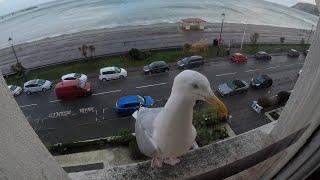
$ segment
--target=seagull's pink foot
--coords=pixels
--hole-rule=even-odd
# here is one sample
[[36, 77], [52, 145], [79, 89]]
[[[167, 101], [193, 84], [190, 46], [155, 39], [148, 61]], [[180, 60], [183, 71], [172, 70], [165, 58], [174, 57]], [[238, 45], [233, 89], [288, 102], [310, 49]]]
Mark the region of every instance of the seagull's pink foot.
[[181, 161], [177, 158], [173, 157], [169, 158], [164, 159], [164, 163], [168, 164], [173, 166], [180, 162]]
[[163, 159], [158, 157], [153, 157], [151, 161], [151, 167], [153, 168], [162, 167]]

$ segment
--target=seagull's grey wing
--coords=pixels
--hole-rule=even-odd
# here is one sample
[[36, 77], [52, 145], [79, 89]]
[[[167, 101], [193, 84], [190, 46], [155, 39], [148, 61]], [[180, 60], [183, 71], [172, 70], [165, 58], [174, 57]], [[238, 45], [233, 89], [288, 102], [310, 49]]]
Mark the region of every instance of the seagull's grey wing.
[[141, 152], [146, 155], [150, 157], [151, 157], [156, 154], [159, 150], [157, 146], [152, 138], [153, 130], [154, 132], [153, 123], [157, 115], [161, 112], [162, 108], [141, 108], [132, 115], [136, 118], [135, 129], [135, 134], [137, 142], [138, 145]]

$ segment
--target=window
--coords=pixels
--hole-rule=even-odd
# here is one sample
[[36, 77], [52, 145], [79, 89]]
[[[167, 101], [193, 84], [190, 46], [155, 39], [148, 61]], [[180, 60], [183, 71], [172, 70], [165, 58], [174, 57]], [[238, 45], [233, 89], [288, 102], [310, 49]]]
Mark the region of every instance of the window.
[[120, 73], [121, 71], [121, 69], [117, 67], [115, 67], [115, 73]]
[[10, 88], [11, 91], [14, 91], [17, 87], [18, 86], [12, 85]]
[[81, 77], [81, 74], [77, 73], [75, 73], [74, 76], [74, 78], [72, 79], [79, 78]]

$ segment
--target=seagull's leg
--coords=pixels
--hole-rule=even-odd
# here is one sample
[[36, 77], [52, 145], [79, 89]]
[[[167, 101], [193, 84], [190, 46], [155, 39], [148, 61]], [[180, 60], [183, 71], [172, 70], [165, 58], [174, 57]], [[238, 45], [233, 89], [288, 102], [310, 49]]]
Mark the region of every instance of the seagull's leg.
[[158, 157], [156, 157], [154, 156], [151, 161], [151, 167], [153, 168], [158, 167], [162, 167], [163, 159]]
[[171, 158], [166, 158], [164, 161], [164, 163], [174, 166], [176, 164], [180, 162], [180, 160], [178, 158], [174, 157], [169, 157]]

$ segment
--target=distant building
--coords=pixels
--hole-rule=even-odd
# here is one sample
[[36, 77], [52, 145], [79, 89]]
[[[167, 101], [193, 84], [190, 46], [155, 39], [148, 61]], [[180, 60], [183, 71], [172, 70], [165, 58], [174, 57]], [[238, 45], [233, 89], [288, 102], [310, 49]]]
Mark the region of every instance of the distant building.
[[189, 29], [194, 28], [202, 30], [204, 29], [207, 22], [206, 21], [199, 18], [189, 18], [185, 19], [182, 19], [182, 26], [184, 30], [191, 30]]

